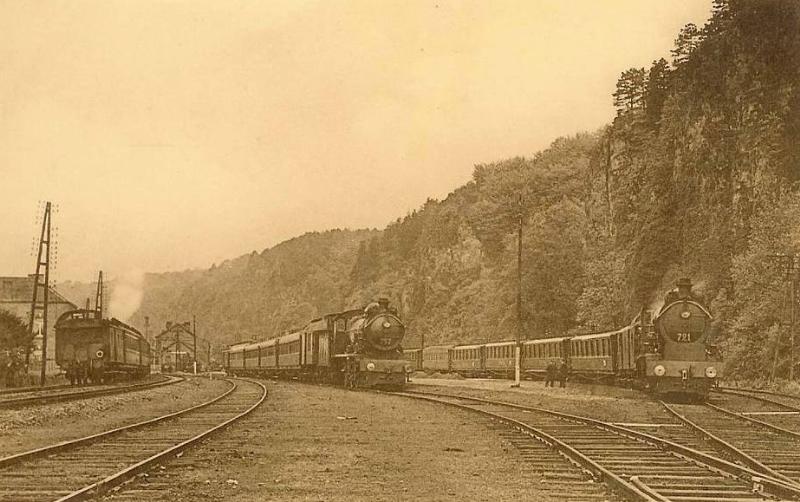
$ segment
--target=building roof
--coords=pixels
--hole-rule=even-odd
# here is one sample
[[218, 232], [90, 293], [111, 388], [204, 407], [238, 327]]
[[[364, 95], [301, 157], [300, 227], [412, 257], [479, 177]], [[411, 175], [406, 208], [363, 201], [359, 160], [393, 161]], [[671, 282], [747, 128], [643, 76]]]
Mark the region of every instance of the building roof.
[[[34, 280], [34, 273], [26, 277], [18, 277], [0, 276], [0, 304], [5, 303], [30, 303], [32, 299]], [[68, 300], [51, 286], [49, 289], [49, 294], [48, 303], [62, 303], [71, 305], [73, 309], [78, 307]]]

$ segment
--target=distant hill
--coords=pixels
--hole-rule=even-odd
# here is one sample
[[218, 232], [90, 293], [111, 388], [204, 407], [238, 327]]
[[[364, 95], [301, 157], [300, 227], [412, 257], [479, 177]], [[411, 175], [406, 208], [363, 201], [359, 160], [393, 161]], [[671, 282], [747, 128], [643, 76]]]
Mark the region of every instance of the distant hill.
[[348, 279], [360, 242], [381, 233], [375, 230], [333, 230], [320, 233], [309, 233], [282, 243], [259, 253], [255, 251], [237, 258], [213, 265], [210, 269], [145, 275], [143, 304], [130, 320], [141, 329], [144, 325], [144, 316], [149, 316], [152, 334], [163, 330], [167, 321], [186, 321], [196, 314], [199, 335], [207, 338], [219, 346], [241, 340], [261, 338], [278, 334], [290, 328], [301, 325], [317, 315], [344, 309]]

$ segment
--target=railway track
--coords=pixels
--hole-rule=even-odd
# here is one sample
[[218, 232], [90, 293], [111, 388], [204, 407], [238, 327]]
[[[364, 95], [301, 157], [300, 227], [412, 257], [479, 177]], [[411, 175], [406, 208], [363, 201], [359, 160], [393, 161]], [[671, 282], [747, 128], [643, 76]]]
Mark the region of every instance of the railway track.
[[[677, 419], [706, 438], [733, 460], [772, 477], [800, 487], [800, 422], [799, 409], [787, 404], [786, 400], [780, 401], [740, 392], [725, 392], [712, 403], [689, 405], [661, 404]], [[755, 407], [746, 401], [756, 399]]]
[[16, 390], [0, 394], [0, 409], [16, 408], [33, 405], [68, 401], [122, 393], [173, 384], [182, 381], [182, 377], [167, 376], [156, 380], [119, 385], [105, 385], [93, 387], [80, 387], [57, 385], [38, 388], [29, 388]]
[[[509, 403], [447, 394], [423, 392], [400, 392], [395, 394], [439, 403], [479, 413], [527, 435], [531, 444], [536, 440], [552, 447], [590, 474], [597, 481], [602, 480], [616, 492], [631, 500], [699, 502], [718, 501], [751, 501], [769, 499], [800, 500], [800, 486], [783, 479], [773, 477], [746, 466], [739, 465], [721, 458], [706, 448], [695, 448], [634, 429], [583, 417]], [[564, 497], [570, 499], [569, 487], [565, 486]], [[687, 437], [695, 433], [682, 432]]]
[[16, 387], [6, 388], [0, 389], [0, 396], [30, 392], [47, 389], [48, 390], [53, 390], [67, 388], [72, 387], [68, 384], [54, 384], [56, 385], [38, 386], [20, 387]]
[[230, 388], [213, 399], [187, 409], [128, 426], [6, 457], [0, 459], [0, 501], [54, 501], [63, 502], [80, 500], [99, 495], [161, 461], [172, 456], [248, 414], [265, 400], [267, 393], [265, 385], [252, 380], [229, 380]]

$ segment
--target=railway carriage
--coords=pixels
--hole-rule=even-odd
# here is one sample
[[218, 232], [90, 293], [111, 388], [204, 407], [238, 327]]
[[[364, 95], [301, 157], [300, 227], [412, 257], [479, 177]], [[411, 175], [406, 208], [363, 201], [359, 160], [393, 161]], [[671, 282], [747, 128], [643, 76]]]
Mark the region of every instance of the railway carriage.
[[484, 345], [464, 345], [454, 347], [450, 353], [451, 361], [450, 366], [452, 371], [456, 371], [470, 377], [481, 376], [485, 373]]
[[423, 369], [427, 371], [435, 371], [439, 372], [446, 371], [451, 371], [451, 359], [450, 354], [453, 348], [453, 345], [442, 345], [438, 346], [429, 346], [422, 349], [423, 356]]
[[521, 355], [521, 373], [529, 375], [544, 375], [548, 364], [557, 364], [562, 359], [568, 359], [568, 338], [564, 337], [549, 338], [532, 340], [527, 340], [522, 342]]
[[277, 368], [282, 371], [291, 376], [298, 376], [301, 368], [301, 331], [295, 331], [282, 336], [276, 339], [277, 364]]
[[570, 354], [570, 370], [592, 377], [606, 377], [615, 375], [615, 357], [617, 350], [616, 338], [619, 332], [575, 336], [569, 340]]
[[487, 374], [494, 376], [505, 376], [512, 375], [515, 370], [516, 348], [515, 342], [507, 341], [509, 342], [501, 342], [487, 343], [484, 350], [485, 358], [484, 368]]
[[116, 319], [104, 319], [97, 310], [79, 309], [65, 312], [57, 319], [55, 327], [56, 351], [56, 362], [65, 373], [72, 384], [82, 384], [87, 382], [100, 383], [120, 378], [137, 378], [149, 374], [152, 355], [150, 345], [141, 333], [134, 328]]
[[414, 371], [421, 371], [423, 368], [422, 349], [406, 349], [403, 351], [405, 359], [410, 363]]

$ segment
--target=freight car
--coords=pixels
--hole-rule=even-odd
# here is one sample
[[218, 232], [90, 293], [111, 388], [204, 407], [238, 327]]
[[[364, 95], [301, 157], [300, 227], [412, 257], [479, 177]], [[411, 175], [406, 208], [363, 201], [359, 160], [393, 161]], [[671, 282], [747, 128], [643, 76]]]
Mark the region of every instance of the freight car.
[[149, 374], [151, 361], [151, 347], [142, 334], [132, 327], [116, 319], [104, 319], [97, 310], [80, 309], [64, 312], [57, 320], [55, 326], [56, 354], [56, 363], [64, 371], [71, 384], [102, 383], [122, 378], [139, 378]]
[[383, 298], [371, 303], [364, 308], [329, 314], [311, 321], [302, 328], [293, 330], [282, 336], [257, 342], [232, 345], [223, 352], [224, 367], [230, 374], [263, 377], [284, 377], [343, 385], [350, 388], [363, 387], [398, 387], [403, 385], [414, 366], [404, 358], [401, 345], [405, 332], [405, 327], [394, 309], [390, 307], [387, 299]]
[[[678, 282], [678, 291], [669, 293], [662, 308], [655, 317], [650, 311], [643, 311], [630, 325], [618, 330], [574, 336], [527, 340], [520, 344], [520, 365], [523, 376], [543, 376], [548, 365], [565, 362], [571, 374], [584, 379], [607, 382], [627, 382], [660, 393], [678, 393], [704, 396], [717, 382], [721, 359], [711, 338], [712, 318], [700, 299], [691, 293], [691, 283], [687, 278]], [[514, 373], [516, 343], [511, 341], [482, 344], [436, 346], [407, 350], [406, 355], [413, 368], [431, 372], [455, 372], [469, 377], [482, 376], [512, 377]]]

